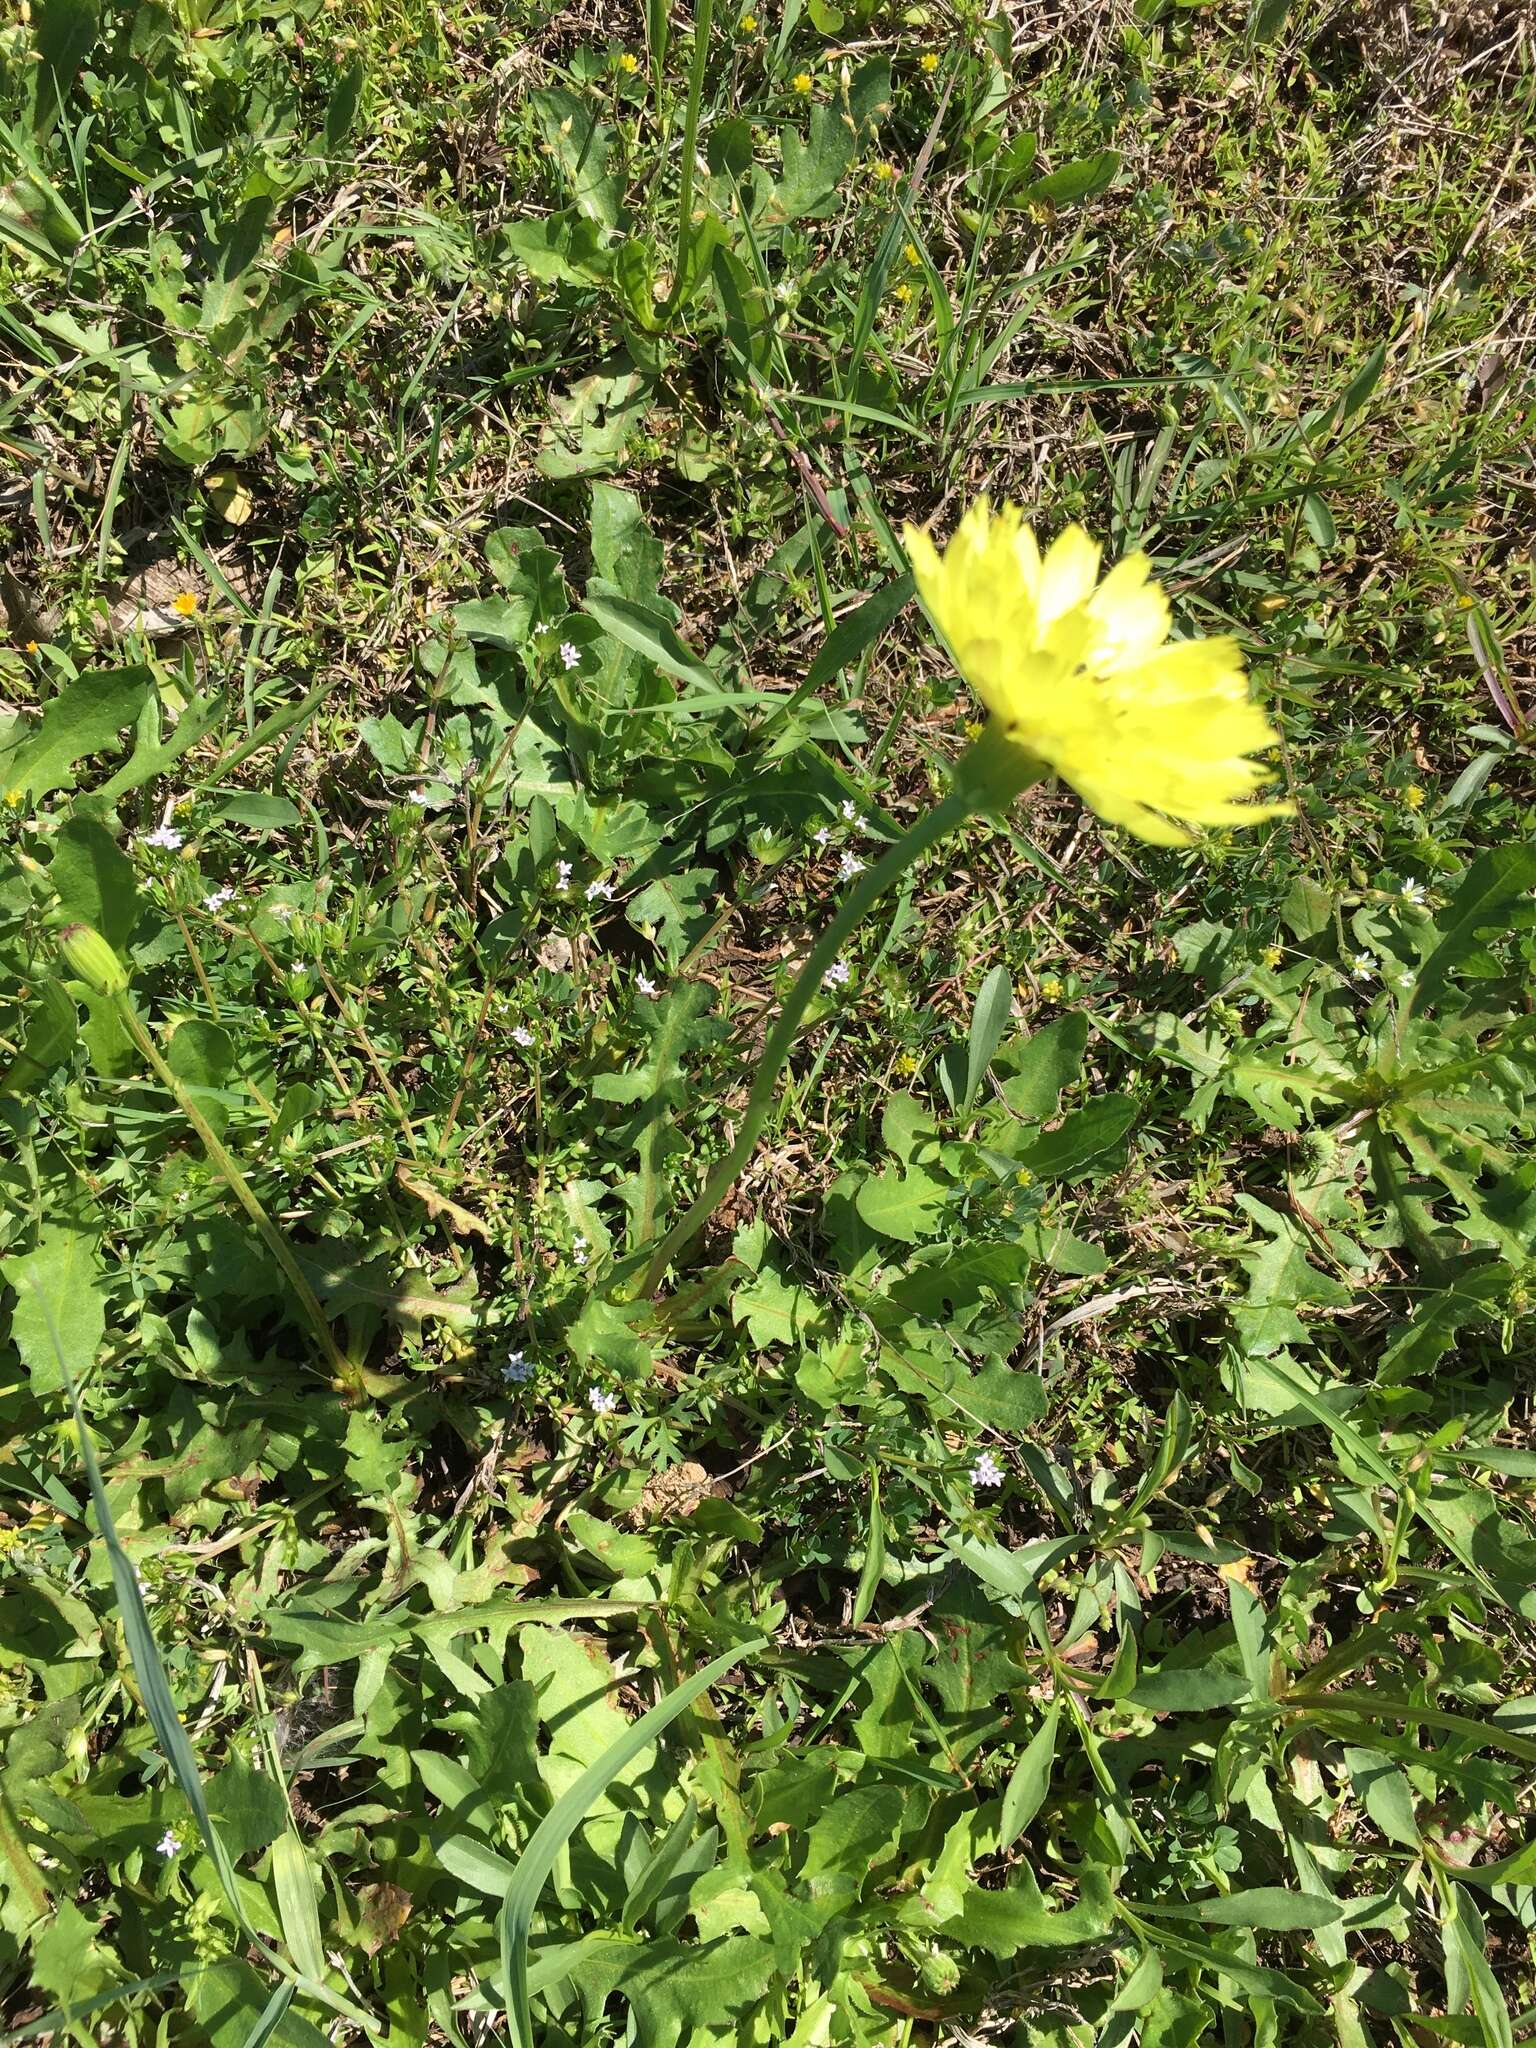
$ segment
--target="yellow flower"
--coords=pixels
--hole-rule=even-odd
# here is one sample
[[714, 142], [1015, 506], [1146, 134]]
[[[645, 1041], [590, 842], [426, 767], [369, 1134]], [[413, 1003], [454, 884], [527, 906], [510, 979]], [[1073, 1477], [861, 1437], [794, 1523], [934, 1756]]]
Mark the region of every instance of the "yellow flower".
[[1264, 949], [1262, 956], [1262, 962], [1265, 967], [1272, 970], [1277, 969], [1281, 966], [1284, 957], [1282, 948], [1277, 945], [1271, 945]]
[[29, 639], [25, 644], [25, 653], [29, 655], [35, 655], [39, 650], [39, 643], [34, 639]]
[[942, 557], [924, 531], [907, 527], [904, 538], [921, 596], [955, 653], [961, 673], [988, 708], [1003, 736], [1070, 784], [1099, 815], [1157, 844], [1186, 844], [1192, 835], [1172, 819], [1207, 825], [1243, 824], [1292, 812], [1286, 803], [1241, 804], [1269, 776], [1265, 766], [1244, 758], [1273, 744], [1277, 736], [1246, 690], [1240, 649], [1230, 637], [1169, 641], [1170, 607], [1143, 553], [1127, 556], [1099, 583], [1100, 548], [1079, 526], [1069, 526], [1043, 555], [1019, 508], [980, 500], [969, 509]]
[[920, 68], [926, 74], [933, 74], [939, 67], [939, 58], [936, 52], [928, 51], [923, 53], [920, 59]]
[[172, 601], [171, 609], [183, 618], [190, 618], [196, 615], [199, 605], [198, 597], [190, 591], [184, 591], [177, 594]]
[[1039, 983], [1039, 994], [1046, 1001], [1059, 1001], [1064, 993], [1064, 985], [1058, 977], [1051, 975], [1042, 978]]
[[757, 17], [750, 12], [741, 17], [739, 26], [742, 34], [751, 35], [757, 31], [758, 25]]
[[911, 300], [913, 293], [911, 285], [903, 281], [894, 287], [894, 296], [898, 301], [905, 303]]
[[894, 180], [897, 174], [895, 166], [887, 160], [878, 160], [873, 167], [873, 174], [876, 180], [881, 183], [888, 183]]
[[1415, 811], [1421, 809], [1425, 801], [1425, 790], [1416, 783], [1410, 783], [1402, 790], [1402, 799], [1408, 810]]
[[795, 75], [792, 81], [793, 91], [802, 96], [808, 96], [813, 90], [813, 79], [809, 73], [802, 71]]
[[920, 252], [915, 244], [909, 241], [905, 244], [903, 252], [904, 260], [913, 267], [920, 265], [922, 259]]
[[627, 74], [634, 74], [638, 69], [638, 61], [634, 54], [629, 52], [623, 52], [618, 59], [619, 70]]

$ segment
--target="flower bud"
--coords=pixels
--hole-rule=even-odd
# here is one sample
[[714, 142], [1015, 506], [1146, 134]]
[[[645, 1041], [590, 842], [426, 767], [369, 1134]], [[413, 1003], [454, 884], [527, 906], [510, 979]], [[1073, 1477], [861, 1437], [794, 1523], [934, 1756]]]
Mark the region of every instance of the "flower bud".
[[64, 928], [59, 935], [59, 948], [68, 967], [95, 992], [102, 995], [115, 995], [125, 992], [129, 985], [129, 974], [118, 956], [101, 934], [88, 925], [75, 923]]

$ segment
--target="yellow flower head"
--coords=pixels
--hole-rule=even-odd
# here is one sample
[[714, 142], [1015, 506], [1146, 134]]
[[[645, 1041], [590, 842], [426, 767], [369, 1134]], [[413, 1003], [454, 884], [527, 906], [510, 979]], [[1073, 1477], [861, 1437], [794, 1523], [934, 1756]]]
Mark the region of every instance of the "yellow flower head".
[[908, 241], [904, 246], [903, 253], [904, 259], [908, 265], [916, 267], [922, 262], [921, 254], [915, 243]]
[[1402, 791], [1403, 802], [1409, 810], [1414, 811], [1421, 809], [1425, 801], [1425, 792], [1421, 785], [1410, 783]]
[[1192, 836], [1181, 824], [1240, 825], [1292, 812], [1288, 803], [1243, 804], [1269, 772], [1246, 757], [1272, 745], [1278, 736], [1246, 691], [1240, 649], [1230, 637], [1169, 641], [1170, 607], [1143, 554], [1129, 555], [1098, 582], [1101, 549], [1079, 526], [1069, 526], [1043, 555], [1019, 507], [972, 504], [942, 557], [926, 533], [908, 526], [904, 539], [922, 599], [954, 651], [960, 671], [1007, 738], [1071, 785], [1100, 816], [1158, 844], [1185, 844]]
[[877, 181], [887, 184], [896, 178], [896, 167], [887, 160], [882, 159], [876, 161], [873, 167], [873, 174]]
[[801, 71], [795, 75], [792, 81], [793, 91], [802, 96], [808, 96], [812, 91], [814, 82], [809, 72]]
[[920, 59], [920, 68], [926, 74], [933, 74], [939, 67], [939, 58], [936, 52], [928, 51], [923, 53]]
[[753, 13], [747, 13], [741, 17], [739, 26], [742, 33], [748, 35], [754, 34], [758, 27], [758, 19]]
[[634, 74], [638, 69], [638, 60], [632, 52], [623, 52], [618, 59], [619, 70], [627, 74]]
[[35, 655], [39, 650], [39, 643], [34, 639], [29, 639], [25, 644], [25, 653], [29, 655]]
[[183, 618], [190, 618], [196, 615], [199, 605], [198, 597], [190, 591], [184, 591], [177, 594], [172, 601], [172, 610]]
[[894, 287], [894, 297], [903, 304], [911, 300], [913, 293], [912, 286], [903, 280]]

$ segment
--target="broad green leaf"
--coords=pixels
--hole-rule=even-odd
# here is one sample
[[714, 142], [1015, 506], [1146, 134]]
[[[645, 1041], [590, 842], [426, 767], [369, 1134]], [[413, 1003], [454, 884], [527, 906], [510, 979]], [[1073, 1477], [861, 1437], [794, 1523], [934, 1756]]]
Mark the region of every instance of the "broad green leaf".
[[11, 1316], [11, 1337], [29, 1373], [34, 1396], [53, 1395], [64, 1390], [71, 1375], [80, 1384], [89, 1378], [105, 1329], [105, 1299], [100, 1276], [97, 1236], [82, 1227], [62, 1219], [44, 1221], [36, 1249], [0, 1259], [0, 1272], [15, 1295]]
[[1441, 940], [1418, 973], [1407, 1007], [1410, 1011], [1428, 1008], [1444, 993], [1453, 969], [1478, 961], [1483, 950], [1479, 943], [1483, 936], [1508, 931], [1512, 912], [1536, 885], [1536, 843], [1508, 844], [1485, 852], [1471, 864], [1451, 900], [1435, 917]]
[[67, 784], [78, 761], [116, 746], [121, 732], [136, 720], [149, 695], [150, 671], [142, 666], [117, 670], [89, 670], [78, 676], [44, 707], [40, 723], [11, 758], [7, 768], [11, 787], [38, 799]]
[[868, 1177], [860, 1183], [855, 1201], [860, 1219], [883, 1236], [907, 1243], [915, 1243], [920, 1237], [933, 1235], [938, 1230], [950, 1193], [947, 1186], [916, 1167], [904, 1172], [886, 1172]]
[[1120, 153], [1112, 149], [1106, 149], [1089, 156], [1075, 160], [1033, 181], [1015, 194], [1008, 203], [1015, 206], [1061, 206], [1078, 203], [1101, 192], [1113, 183], [1121, 164]]
[[1136, 1120], [1137, 1106], [1133, 1097], [1111, 1094], [1098, 1097], [1069, 1113], [1055, 1130], [1044, 1133], [1012, 1152], [1019, 1168], [1027, 1170], [1039, 1181], [1077, 1177], [1091, 1165], [1099, 1172], [1106, 1171], [1110, 1155], [1116, 1153]]
[[1000, 1853], [1013, 1845], [1035, 1817], [1047, 1795], [1055, 1761], [1057, 1732], [1062, 1709], [1059, 1700], [1050, 1707], [1040, 1727], [1032, 1737], [1014, 1766], [1004, 1790], [998, 1826], [997, 1847]]
[[963, 1106], [968, 1112], [974, 1103], [992, 1060], [1008, 1027], [1013, 1005], [1013, 986], [1007, 967], [1000, 963], [991, 970], [978, 994], [973, 1011], [968, 1040], [966, 1078]]
[[610, 635], [646, 658], [665, 673], [699, 690], [718, 694], [721, 679], [688, 649], [668, 617], [653, 605], [590, 591], [582, 602], [584, 607]]
[[999, 1088], [1004, 1101], [1017, 1116], [1029, 1121], [1042, 1121], [1054, 1116], [1061, 1091], [1077, 1079], [1082, 1067], [1089, 1031], [1087, 1016], [1075, 1010], [1057, 1018], [1029, 1036], [1011, 1041], [1002, 1051], [997, 1065], [1007, 1076]]

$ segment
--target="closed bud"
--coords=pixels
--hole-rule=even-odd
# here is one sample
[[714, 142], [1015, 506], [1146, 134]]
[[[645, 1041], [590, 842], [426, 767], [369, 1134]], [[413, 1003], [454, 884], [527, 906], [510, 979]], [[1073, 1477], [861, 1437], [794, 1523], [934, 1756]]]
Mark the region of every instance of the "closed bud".
[[129, 975], [118, 956], [101, 934], [88, 925], [77, 923], [65, 927], [59, 936], [59, 948], [70, 970], [98, 994], [115, 995], [125, 992], [129, 985]]

